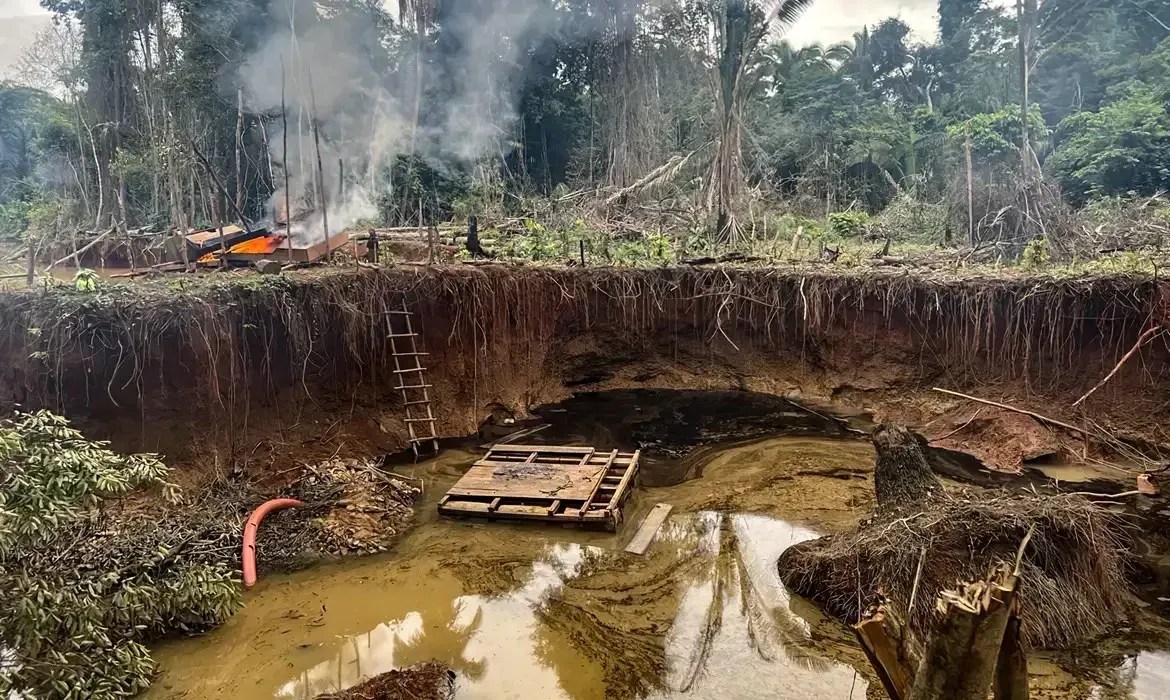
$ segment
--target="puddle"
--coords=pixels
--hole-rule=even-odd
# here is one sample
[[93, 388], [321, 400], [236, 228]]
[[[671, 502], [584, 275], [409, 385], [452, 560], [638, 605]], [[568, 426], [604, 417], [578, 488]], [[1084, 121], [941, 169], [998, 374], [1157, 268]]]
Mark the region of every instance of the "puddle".
[[[627, 524], [618, 535], [534, 525], [439, 519], [434, 510], [439, 497], [481, 453], [449, 449], [433, 461], [395, 468], [425, 486], [419, 524], [391, 553], [265, 579], [247, 596], [245, 608], [224, 626], [202, 637], [168, 642], [154, 649], [162, 674], [146, 698], [302, 698], [353, 686], [364, 677], [434, 659], [456, 671], [457, 697], [489, 700], [517, 698], [600, 700], [607, 698], [865, 698], [867, 665], [849, 630], [786, 591], [774, 567], [782, 550], [798, 542], [851, 527], [872, 509], [872, 449], [867, 442], [799, 434], [730, 444], [718, 440], [675, 457], [659, 456], [655, 483], [637, 488], [627, 507]], [[1074, 679], [1053, 663], [1035, 675], [1045, 698], [1161, 698], [1167, 682], [1167, 655], [1147, 653], [1126, 660], [1109, 685]], [[645, 557], [621, 552], [644, 515], [659, 501], [675, 508]], [[612, 440], [628, 444], [629, 434], [648, 434], [652, 424], [639, 419], [611, 431]], [[564, 439], [551, 427], [541, 438]]]
[[[849, 666], [830, 659], [809, 635], [824, 620], [803, 601], [790, 599], [773, 566], [783, 548], [819, 534], [814, 528], [761, 514], [707, 509], [713, 497], [753, 511], [772, 501], [780, 504], [798, 478], [808, 489], [826, 487], [829, 498], [844, 504], [846, 491], [868, 491], [865, 480], [795, 475], [799, 471], [854, 469], [870, 452], [867, 444], [815, 438], [779, 438], [738, 446], [711, 456], [702, 479], [672, 487], [640, 490], [630, 512], [637, 519], [658, 501], [672, 502], [676, 509], [646, 557], [620, 552], [634, 527], [615, 535], [545, 527], [439, 519], [429, 515], [437, 498], [475, 457], [475, 453], [446, 453], [438, 460], [403, 469], [426, 483], [425, 521], [390, 554], [263, 580], [236, 618], [206, 636], [161, 644], [155, 651], [163, 673], [146, 698], [304, 698], [356, 684], [361, 678], [434, 658], [456, 670], [458, 698], [488, 698], [725, 697], [794, 697], [806, 697], [810, 687], [844, 697], [864, 697], [865, 682]], [[833, 505], [826, 520], [845, 526], [852, 517], [850, 505]], [[806, 524], [821, 516], [821, 506], [810, 502], [801, 514]]]

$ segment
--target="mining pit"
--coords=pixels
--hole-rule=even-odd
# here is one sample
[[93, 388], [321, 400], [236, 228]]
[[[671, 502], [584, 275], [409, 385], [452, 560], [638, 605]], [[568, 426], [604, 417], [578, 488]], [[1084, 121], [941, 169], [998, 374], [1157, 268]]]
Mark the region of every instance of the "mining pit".
[[[431, 661], [450, 671], [450, 691], [458, 698], [884, 698], [882, 686], [846, 623], [786, 589], [776, 563], [791, 545], [864, 526], [874, 512], [874, 450], [867, 437], [877, 422], [905, 423], [920, 436], [932, 470], [947, 487], [989, 492], [1102, 494], [1137, 530], [1129, 556], [1133, 606], [1124, 623], [1094, 638], [1028, 653], [1032, 698], [1162, 698], [1170, 678], [1168, 512], [1161, 496], [1132, 495], [1138, 474], [1156, 473], [1166, 436], [1159, 423], [1170, 398], [1166, 343], [1150, 342], [1075, 410], [1072, 404], [1101, 381], [1161, 314], [1159, 281], [1126, 277], [1066, 278], [805, 270], [512, 268], [493, 266], [312, 271], [236, 282], [118, 285], [95, 295], [38, 291], [0, 296], [1, 407], [49, 407], [120, 450], [160, 452], [185, 493], [218, 493], [242, 508], [287, 495], [318, 504], [312, 513], [281, 512], [266, 519], [257, 548], [262, 578], [229, 622], [198, 637], [157, 639], [152, 646], [160, 670], [148, 698], [314, 698]], [[641, 451], [640, 470], [616, 532], [438, 516], [439, 501], [497, 439], [528, 428], [522, 444]], [[414, 319], [439, 451], [417, 456], [387, 313], [406, 308]], [[643, 519], [659, 503], [674, 507], [644, 556], [623, 552]], [[416, 500], [370, 494], [392, 481]], [[311, 521], [319, 534], [299, 538]]]

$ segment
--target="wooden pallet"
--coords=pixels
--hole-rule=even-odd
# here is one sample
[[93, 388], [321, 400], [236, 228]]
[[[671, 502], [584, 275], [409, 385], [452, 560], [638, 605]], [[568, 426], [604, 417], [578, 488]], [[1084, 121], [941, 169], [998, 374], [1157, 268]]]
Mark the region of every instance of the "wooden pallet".
[[640, 452], [601, 452], [589, 447], [519, 445], [505, 444], [492, 447], [483, 458], [476, 462], [439, 502], [439, 512], [448, 515], [478, 516], [497, 519], [534, 520], [600, 527], [615, 531], [622, 521], [622, 505], [632, 489], [638, 471]]
[[408, 429], [410, 444], [417, 458], [421, 453], [420, 447], [430, 447], [433, 452], [438, 452], [439, 447], [429, 392], [431, 385], [427, 384], [422, 359], [427, 353], [419, 352], [416, 340], [419, 335], [413, 330], [412, 313], [408, 311], [404, 303], [402, 309], [387, 312], [390, 343], [395, 366], [394, 372], [397, 379], [397, 389], [401, 392], [405, 411], [405, 422]]

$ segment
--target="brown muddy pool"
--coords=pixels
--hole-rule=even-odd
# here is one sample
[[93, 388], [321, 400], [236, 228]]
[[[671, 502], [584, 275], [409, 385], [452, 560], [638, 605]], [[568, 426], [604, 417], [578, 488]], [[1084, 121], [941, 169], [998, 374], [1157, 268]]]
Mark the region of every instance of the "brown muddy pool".
[[[440, 519], [434, 515], [437, 500], [479, 454], [454, 449], [431, 461], [397, 470], [426, 484], [419, 525], [391, 553], [264, 580], [246, 596], [246, 607], [224, 626], [204, 636], [165, 643], [154, 650], [162, 672], [147, 698], [306, 698], [355, 685], [363, 678], [432, 659], [446, 664], [457, 673], [457, 698], [490, 700], [516, 698], [599, 700], [606, 698], [883, 698], [848, 630], [786, 592], [774, 567], [779, 554], [793, 543], [849, 527], [870, 510], [872, 450], [866, 442], [810, 437], [780, 437], [702, 451], [701, 477], [671, 486], [638, 489], [627, 509], [627, 523], [618, 534], [582, 532], [554, 527]], [[1122, 663], [1077, 678], [1053, 660], [1037, 657], [1032, 664], [1034, 698], [1165, 698], [1170, 687], [1170, 655], [1153, 652], [1120, 657]], [[674, 504], [672, 515], [645, 557], [621, 551], [646, 512], [659, 501]]]

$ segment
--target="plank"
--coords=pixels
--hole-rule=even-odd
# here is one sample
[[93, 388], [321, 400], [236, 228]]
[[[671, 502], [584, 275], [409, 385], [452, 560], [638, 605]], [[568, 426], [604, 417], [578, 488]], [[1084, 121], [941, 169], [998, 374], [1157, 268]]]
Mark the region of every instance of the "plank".
[[516, 431], [492, 443], [481, 445], [479, 449], [490, 450], [500, 445], [508, 444], [515, 440], [528, 436], [552, 426], [549, 424], [543, 424], [537, 426]]
[[588, 510], [591, 504], [596, 496], [602, 485], [602, 478], [608, 470], [618, 455], [618, 450], [613, 450], [609, 455], [607, 461], [591, 491], [580, 510], [579, 517], [583, 516]]
[[633, 458], [623, 475], [622, 480], [617, 486], [607, 508], [611, 510], [618, 506], [624, 497], [627, 489], [631, 481], [636, 474], [639, 467], [638, 463], [640, 454], [640, 450], [635, 452]]
[[522, 445], [505, 444], [493, 447], [491, 451], [504, 452], [535, 452], [554, 453], [581, 454], [593, 451], [593, 447], [556, 446]]
[[505, 464], [498, 467], [477, 463], [470, 468], [448, 492], [453, 496], [477, 496], [490, 497], [503, 496], [519, 499], [563, 500], [582, 501], [592, 493], [599, 478], [599, 467], [582, 467], [559, 465], [527, 464]]
[[653, 540], [671, 512], [673, 506], [669, 504], [658, 503], [650, 512], [642, 522], [637, 532], [625, 549], [630, 554], [643, 555]]

